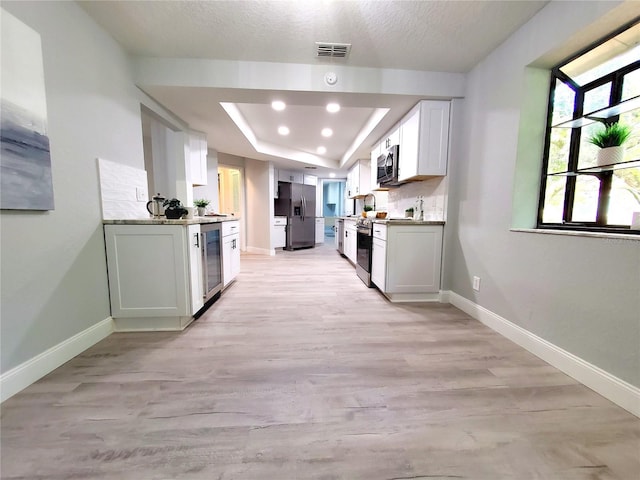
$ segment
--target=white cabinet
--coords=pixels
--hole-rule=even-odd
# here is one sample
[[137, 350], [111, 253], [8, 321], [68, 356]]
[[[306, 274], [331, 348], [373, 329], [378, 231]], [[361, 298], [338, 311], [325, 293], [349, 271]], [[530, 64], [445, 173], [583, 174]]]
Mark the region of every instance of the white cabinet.
[[370, 180], [371, 190], [376, 190], [380, 188], [380, 186], [377, 180], [377, 160], [381, 153], [381, 144], [379, 143], [372, 148], [370, 156]]
[[383, 152], [389, 148], [394, 145], [399, 145], [401, 142], [401, 138], [400, 123], [392, 128], [380, 141], [380, 147]]
[[191, 293], [191, 312], [196, 313], [204, 304], [203, 267], [202, 263], [201, 236], [201, 229], [199, 224], [187, 226], [187, 239], [189, 251], [189, 265]]
[[304, 174], [303, 175], [303, 183], [307, 185], [310, 185], [317, 186], [318, 177], [314, 175]]
[[315, 220], [315, 243], [318, 244], [324, 243], [324, 235], [325, 219], [321, 217], [317, 217]]
[[344, 238], [343, 242], [344, 254], [354, 265], [357, 259], [356, 256], [357, 243], [356, 220], [345, 219], [344, 224]]
[[402, 120], [400, 126], [400, 161], [398, 171], [398, 177], [399, 181], [408, 180], [417, 180], [437, 176], [444, 176], [447, 172], [449, 133], [450, 101], [435, 101], [425, 100], [418, 103]]
[[439, 298], [443, 227], [439, 225], [388, 225], [384, 228], [374, 223], [374, 232], [372, 258], [372, 281], [392, 302], [437, 301]]
[[373, 228], [372, 251], [371, 281], [382, 291], [385, 292], [386, 282], [386, 233], [387, 227], [384, 225], [374, 223]]
[[371, 192], [371, 166], [370, 161], [362, 160], [358, 160], [350, 169], [347, 176], [347, 196], [350, 198], [360, 198]]
[[287, 170], [282, 170], [278, 169], [278, 180], [282, 182], [297, 183], [303, 184], [304, 180], [304, 174], [300, 172], [291, 171]]
[[183, 330], [193, 319], [193, 314], [202, 307], [202, 259], [199, 243], [200, 226], [166, 225], [104, 225], [107, 259], [111, 312], [116, 331], [157, 330]]
[[400, 145], [401, 141], [400, 124], [399, 122], [372, 148], [370, 156], [370, 190], [388, 190], [388, 187], [381, 187], [377, 180], [377, 161], [378, 157], [386, 152], [392, 145]]
[[272, 223], [271, 234], [271, 249], [280, 248], [284, 248], [286, 245], [286, 235], [287, 217], [275, 217]]
[[222, 224], [222, 253], [223, 275], [223, 289], [227, 287], [236, 277], [240, 271], [239, 221], [227, 221]]
[[207, 142], [205, 134], [200, 132], [191, 131], [189, 134], [190, 166], [190, 177], [192, 185], [207, 185]]

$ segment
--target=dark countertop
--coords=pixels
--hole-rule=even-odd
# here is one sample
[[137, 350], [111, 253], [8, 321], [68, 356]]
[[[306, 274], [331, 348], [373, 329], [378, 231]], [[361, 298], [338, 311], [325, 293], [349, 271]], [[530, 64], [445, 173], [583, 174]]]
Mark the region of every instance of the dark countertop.
[[206, 224], [240, 220], [239, 217], [230, 216], [226, 217], [207, 216], [205, 217], [195, 217], [192, 219], [177, 219], [175, 220], [163, 218], [159, 219], [148, 218], [128, 219], [103, 220], [103, 224], [108, 225], [183, 225]]

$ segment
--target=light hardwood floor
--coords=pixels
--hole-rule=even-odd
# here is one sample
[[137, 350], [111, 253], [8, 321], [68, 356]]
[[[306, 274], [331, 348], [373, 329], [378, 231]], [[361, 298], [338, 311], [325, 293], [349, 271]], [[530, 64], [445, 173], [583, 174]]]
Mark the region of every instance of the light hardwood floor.
[[351, 266], [329, 246], [314, 249], [279, 253], [274, 257], [244, 255], [239, 279], [205, 315], [182, 333], [114, 334], [1, 405], [1, 475], [3, 479], [321, 479], [549, 479], [640, 479], [640, 420], [553, 368], [448, 304], [394, 305], [361, 283]]

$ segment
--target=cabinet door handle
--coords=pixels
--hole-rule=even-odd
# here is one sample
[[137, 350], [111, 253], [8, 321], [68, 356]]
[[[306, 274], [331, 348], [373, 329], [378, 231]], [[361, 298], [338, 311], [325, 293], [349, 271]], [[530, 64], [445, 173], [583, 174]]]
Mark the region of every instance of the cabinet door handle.
[[201, 236], [197, 233], [194, 234], [195, 242], [195, 247], [199, 248], [200, 246], [200, 240], [199, 236]]

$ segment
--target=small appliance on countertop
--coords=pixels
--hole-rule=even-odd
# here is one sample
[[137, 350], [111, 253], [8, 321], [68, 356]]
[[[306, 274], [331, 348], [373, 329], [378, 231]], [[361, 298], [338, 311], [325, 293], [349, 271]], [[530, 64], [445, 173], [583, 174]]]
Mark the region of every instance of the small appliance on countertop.
[[147, 202], [146, 206], [147, 210], [152, 216], [154, 218], [162, 218], [165, 214], [164, 201], [165, 203], [166, 198], [159, 193], [157, 193], [152, 199], [152, 200]]

